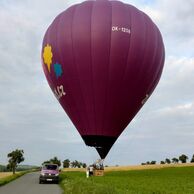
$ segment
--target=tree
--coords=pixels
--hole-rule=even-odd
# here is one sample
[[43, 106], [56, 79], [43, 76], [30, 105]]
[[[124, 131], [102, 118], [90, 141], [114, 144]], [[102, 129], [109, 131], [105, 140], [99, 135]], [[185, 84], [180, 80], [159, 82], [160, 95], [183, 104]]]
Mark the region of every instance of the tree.
[[44, 161], [42, 164], [42, 165], [46, 164], [49, 164], [50, 162], [50, 160], [46, 160], [48, 161]]
[[82, 167], [85, 168], [87, 167], [86, 163], [82, 163]]
[[185, 154], [181, 154], [183, 155], [179, 156], [179, 160], [183, 163], [186, 163], [188, 158]]
[[150, 164], [154, 165], [155, 163], [156, 165], [156, 161], [151, 161]]
[[76, 167], [81, 168], [81, 162], [80, 162], [76, 160], [75, 161], [75, 165]]
[[71, 166], [74, 168], [79, 167], [77, 168], [81, 168], [82, 164], [82, 163], [76, 160], [71, 162]]
[[63, 161], [63, 168], [69, 168], [70, 164], [70, 160], [68, 159], [67, 159]]
[[9, 162], [7, 166], [8, 169], [12, 170], [12, 171], [14, 175], [18, 164], [24, 161], [24, 157], [23, 156], [24, 152], [25, 151], [21, 150], [16, 149], [16, 150], [9, 153], [8, 153], [7, 157], [9, 158], [8, 162]]
[[43, 162], [42, 165], [45, 164], [47, 164], [51, 163], [52, 164], [56, 164], [60, 167], [61, 166], [61, 162], [55, 155], [55, 157], [49, 160]]
[[171, 163], [170, 159], [166, 158], [165, 161], [165, 163], [170, 164]]
[[160, 164], [165, 164], [165, 162], [164, 161], [160, 161]]
[[177, 163], [179, 162], [179, 159], [178, 159], [174, 157], [173, 159], [172, 157], [172, 163], [176, 164]]
[[189, 162], [194, 163], [194, 156], [193, 154], [191, 161]]
[[61, 161], [55, 156], [54, 158], [50, 159], [50, 163], [55, 164], [57, 164], [60, 168], [61, 164]]

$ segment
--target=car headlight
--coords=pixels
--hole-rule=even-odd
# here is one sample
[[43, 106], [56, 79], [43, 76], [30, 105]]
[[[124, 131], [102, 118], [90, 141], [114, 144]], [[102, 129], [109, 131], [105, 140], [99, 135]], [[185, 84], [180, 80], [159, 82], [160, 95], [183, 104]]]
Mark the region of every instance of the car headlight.
[[44, 174], [46, 173], [41, 173], [42, 176], [46, 175]]
[[55, 176], [59, 176], [59, 174], [55, 174]]

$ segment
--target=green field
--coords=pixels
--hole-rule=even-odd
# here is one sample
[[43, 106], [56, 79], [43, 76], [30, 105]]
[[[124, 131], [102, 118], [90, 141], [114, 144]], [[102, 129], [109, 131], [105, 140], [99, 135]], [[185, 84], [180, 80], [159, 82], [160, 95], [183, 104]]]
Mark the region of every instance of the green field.
[[146, 170], [119, 171], [111, 172], [106, 172], [104, 177], [91, 177], [87, 180], [84, 172], [64, 172], [59, 176], [61, 176], [61, 180], [60, 184], [64, 190], [64, 193], [73, 194], [194, 194], [194, 167], [172, 167], [174, 168], [169, 168]]

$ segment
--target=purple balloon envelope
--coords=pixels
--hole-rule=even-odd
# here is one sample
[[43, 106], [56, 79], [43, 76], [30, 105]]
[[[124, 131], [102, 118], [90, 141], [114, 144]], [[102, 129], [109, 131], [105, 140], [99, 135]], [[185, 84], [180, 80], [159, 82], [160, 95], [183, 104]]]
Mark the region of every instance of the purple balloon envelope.
[[74, 5], [57, 16], [47, 30], [43, 40], [42, 53], [42, 64], [45, 75], [50, 86], [53, 92], [65, 111], [72, 121], [87, 145], [95, 147], [102, 159], [105, 158], [113, 144], [137, 113], [152, 93], [160, 79], [164, 63], [165, 53], [162, 37], [157, 27], [147, 15], [133, 6], [117, 1], [97, 0], [95, 1], [86, 1], [82, 3]]

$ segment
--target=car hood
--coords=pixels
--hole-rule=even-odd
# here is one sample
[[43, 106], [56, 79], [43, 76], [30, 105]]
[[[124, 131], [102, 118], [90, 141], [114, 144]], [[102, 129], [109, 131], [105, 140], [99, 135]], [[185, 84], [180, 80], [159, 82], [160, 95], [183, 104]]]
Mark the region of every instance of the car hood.
[[55, 174], [59, 174], [59, 170], [42, 170], [41, 173]]

